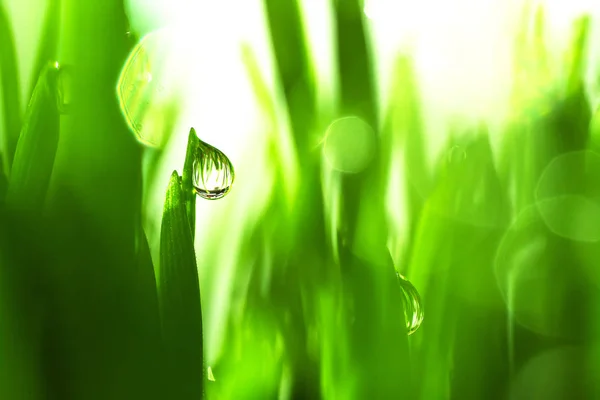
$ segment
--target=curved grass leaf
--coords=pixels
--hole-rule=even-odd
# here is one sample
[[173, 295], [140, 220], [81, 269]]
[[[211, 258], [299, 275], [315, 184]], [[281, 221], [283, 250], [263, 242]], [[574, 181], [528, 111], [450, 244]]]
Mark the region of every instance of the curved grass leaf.
[[310, 133], [313, 126], [315, 113], [315, 92], [312, 65], [309, 58], [303, 24], [299, 7], [297, 0], [264, 0], [277, 67], [278, 74], [284, 89], [296, 146], [301, 154], [310, 151], [311, 147]]
[[3, 158], [1, 152], [0, 154], [0, 205], [4, 204], [5, 197], [8, 189], [8, 179], [4, 172], [3, 163]]
[[0, 137], [3, 143], [7, 165], [11, 166], [21, 127], [21, 114], [19, 88], [19, 76], [14, 38], [6, 9], [2, 1], [0, 3], [0, 87], [2, 87], [4, 124], [4, 138]]
[[334, 4], [335, 10], [335, 23], [337, 30], [337, 38], [338, 48], [337, 52], [340, 82], [342, 110], [343, 114], [351, 114], [363, 118], [375, 128], [377, 117], [375, 90], [371, 56], [368, 46], [363, 23], [363, 10], [359, 0], [335, 0]]
[[194, 171], [193, 170], [194, 159], [196, 154], [196, 150], [199, 144], [199, 140], [196, 132], [194, 128], [191, 128], [189, 134], [182, 177], [182, 188], [185, 206], [187, 213], [190, 228], [193, 242], [195, 235], [195, 222], [196, 200], [196, 193], [194, 189], [193, 182]]
[[60, 22], [61, 0], [50, 0], [47, 6], [42, 34], [38, 46], [37, 58], [36, 58], [33, 70], [32, 86], [28, 93], [32, 95], [34, 91], [37, 78], [44, 68], [45, 64], [56, 59], [56, 54], [58, 47], [58, 41]]
[[59, 138], [60, 122], [60, 117], [57, 100], [57, 89], [59, 70], [53, 66], [48, 65], [40, 76], [33, 95], [27, 110], [21, 134], [19, 138], [15, 153], [7, 196], [7, 202], [13, 207], [17, 207], [24, 210], [39, 210], [44, 203], [52, 172]]
[[200, 292], [194, 247], [179, 176], [175, 170], [171, 177], [167, 191], [163, 214], [160, 244], [160, 262], [158, 288], [163, 333], [166, 347], [172, 399], [202, 399], [204, 386], [202, 318]]

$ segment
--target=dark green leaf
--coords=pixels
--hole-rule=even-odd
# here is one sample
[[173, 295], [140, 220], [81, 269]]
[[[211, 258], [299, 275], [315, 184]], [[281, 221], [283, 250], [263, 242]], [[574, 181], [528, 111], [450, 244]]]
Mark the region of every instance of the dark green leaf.
[[58, 108], [57, 86], [60, 70], [48, 64], [40, 76], [33, 95], [27, 110], [23, 126], [16, 149], [7, 196], [7, 204], [25, 210], [39, 210], [44, 203], [52, 172], [59, 139], [60, 123], [60, 116]]
[[[49, 62], [56, 61], [56, 55], [58, 47], [58, 40], [60, 24], [61, 10], [61, 0], [49, 0], [46, 10], [44, 24], [38, 47], [37, 57], [34, 65], [32, 85], [36, 82], [39, 75], [44, 70], [44, 66]], [[31, 96], [36, 86], [32, 86], [30, 91], [28, 92]]]
[[195, 228], [196, 194], [193, 184], [193, 179], [194, 159], [197, 153], [197, 149], [199, 142], [195, 129], [191, 128], [189, 135], [184, 164], [182, 180], [182, 188], [184, 200], [192, 236], [192, 241], [195, 236]]
[[0, 135], [5, 151], [5, 155], [8, 166], [12, 164], [14, 154], [21, 127], [21, 117], [19, 75], [15, 45], [13, 34], [11, 30], [11, 26], [6, 9], [2, 1], [0, 1], [0, 87], [2, 87], [2, 98], [4, 121], [3, 134], [4, 138]]
[[202, 318], [200, 292], [194, 247], [183, 196], [180, 179], [176, 171], [174, 171], [169, 182], [163, 213], [160, 244], [159, 299], [163, 331], [167, 353], [172, 399], [202, 399], [204, 386]]

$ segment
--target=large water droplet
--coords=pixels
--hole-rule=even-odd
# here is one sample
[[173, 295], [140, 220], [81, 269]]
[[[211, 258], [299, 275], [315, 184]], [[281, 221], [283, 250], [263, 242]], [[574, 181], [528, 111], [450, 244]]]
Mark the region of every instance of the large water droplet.
[[328, 128], [325, 137], [323, 149], [324, 156], [328, 163], [332, 168], [341, 172], [350, 173], [357, 173], [363, 171], [372, 160], [375, 153], [376, 145], [376, 137], [372, 128], [364, 121], [357, 117], [352, 116], [338, 119], [332, 122]]
[[144, 36], [131, 52], [122, 70], [117, 87], [117, 91], [121, 110], [129, 127], [141, 143], [154, 147], [163, 147], [168, 140], [172, 123], [175, 117], [177, 85], [178, 75], [182, 74], [180, 67], [173, 65], [176, 59], [172, 53], [173, 36], [171, 30], [163, 29]]
[[229, 192], [234, 181], [234, 168], [228, 157], [222, 152], [216, 148], [200, 140], [196, 152], [193, 164], [193, 182], [194, 188], [197, 194], [204, 199], [213, 200], [221, 199]]
[[424, 314], [419, 293], [412, 283], [400, 274], [397, 272], [398, 281], [404, 296], [405, 313], [405, 317], [408, 334], [409, 335], [413, 334], [420, 326], [424, 318]]

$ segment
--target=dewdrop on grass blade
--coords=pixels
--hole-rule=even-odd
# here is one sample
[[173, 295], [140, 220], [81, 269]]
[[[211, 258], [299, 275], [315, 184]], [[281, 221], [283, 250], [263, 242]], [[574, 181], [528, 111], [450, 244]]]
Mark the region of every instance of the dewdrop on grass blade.
[[199, 141], [193, 161], [193, 185], [196, 192], [200, 197], [209, 200], [215, 200], [223, 198], [229, 192], [234, 181], [235, 174], [233, 165], [227, 156], [222, 152], [216, 148], [200, 140]]
[[424, 314], [419, 293], [412, 283], [400, 274], [397, 272], [398, 281], [404, 297], [405, 309], [405, 317], [408, 335], [413, 334], [420, 326], [424, 318]]

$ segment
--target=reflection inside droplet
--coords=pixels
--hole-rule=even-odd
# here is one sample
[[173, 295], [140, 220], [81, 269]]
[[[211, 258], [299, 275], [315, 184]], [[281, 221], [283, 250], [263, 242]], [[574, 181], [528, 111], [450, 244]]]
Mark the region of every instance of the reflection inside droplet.
[[221, 199], [229, 192], [234, 181], [234, 169], [232, 164], [228, 157], [222, 152], [216, 148], [200, 140], [199, 141], [193, 163], [193, 182], [194, 188], [197, 194], [204, 199], [213, 200]]
[[212, 368], [209, 366], [207, 369], [207, 377], [209, 381], [215, 382], [216, 380], [213, 373]]
[[413, 284], [401, 275], [402, 274], [397, 273], [398, 281], [404, 297], [405, 313], [405, 317], [408, 335], [412, 334], [419, 328], [422, 323], [424, 316], [423, 308], [422, 308], [420, 296], [416, 288], [412, 285]]

